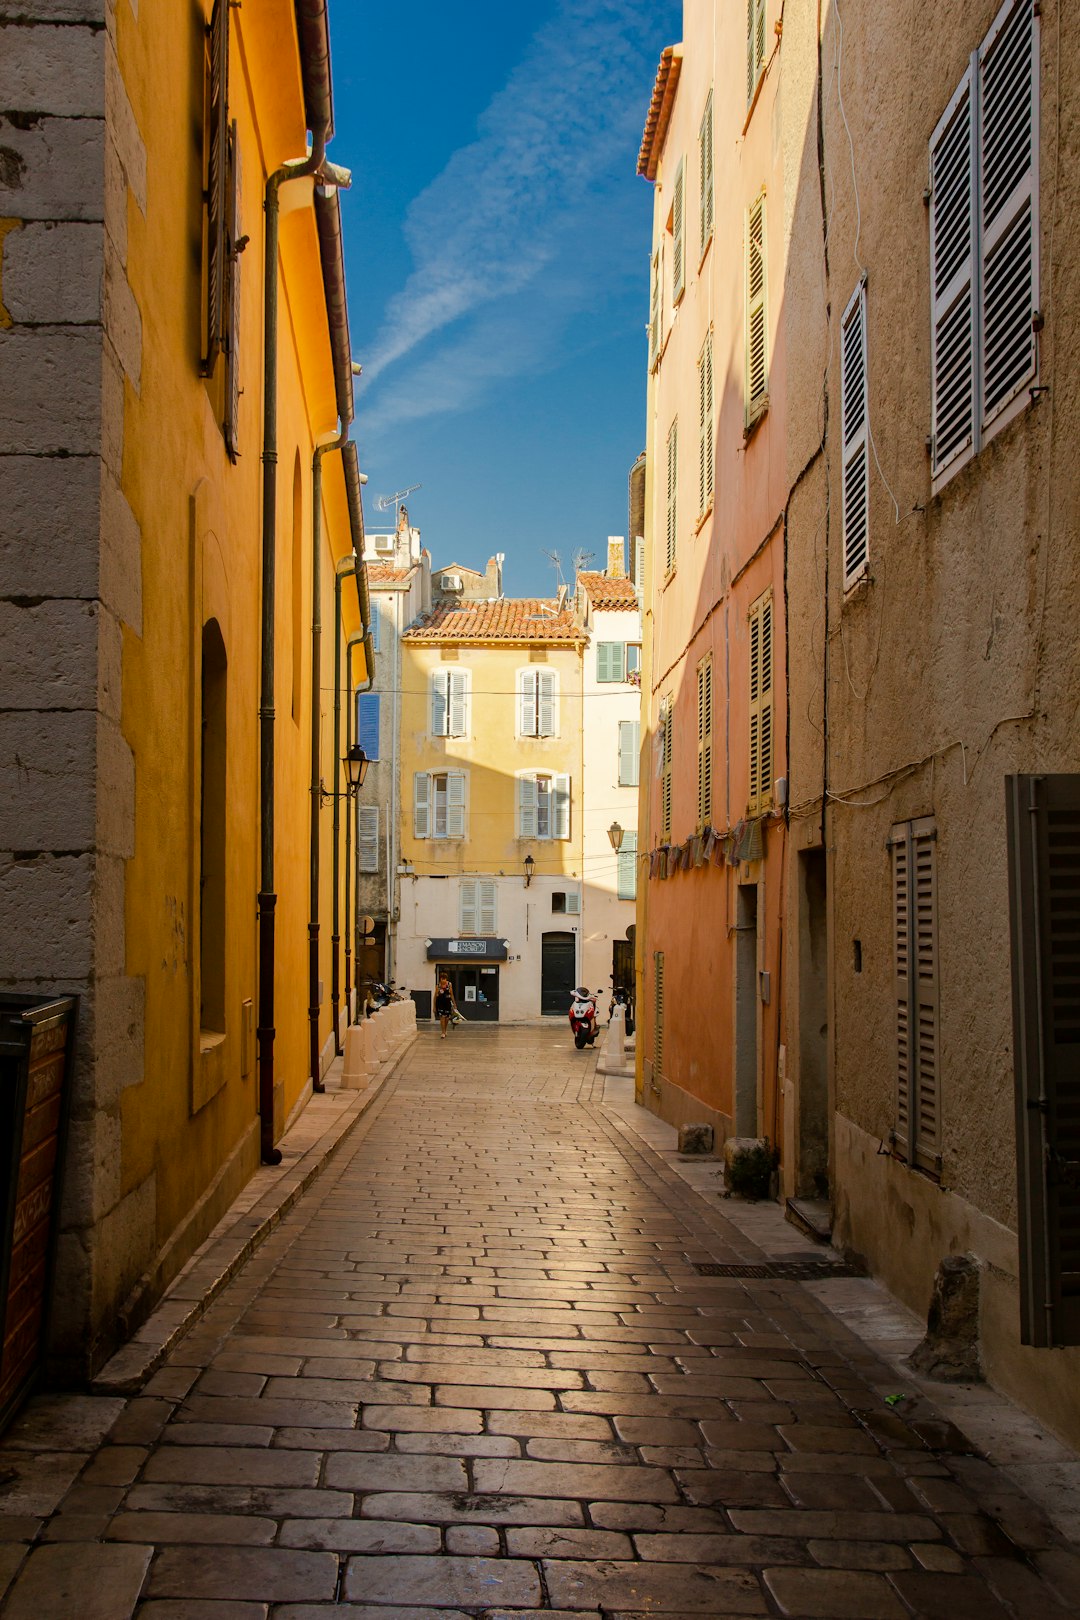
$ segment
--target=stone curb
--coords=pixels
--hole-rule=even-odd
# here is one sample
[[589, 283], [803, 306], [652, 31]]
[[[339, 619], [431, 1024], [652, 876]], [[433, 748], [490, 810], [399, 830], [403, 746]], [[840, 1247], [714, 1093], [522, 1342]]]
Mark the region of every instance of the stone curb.
[[[228, 1212], [175, 1278], [149, 1317], [126, 1344], [117, 1350], [89, 1384], [93, 1395], [136, 1395], [151, 1376], [328, 1165], [338, 1148], [380, 1096], [391, 1076], [414, 1042], [410, 1040], [388, 1059], [366, 1088], [353, 1094], [340, 1089], [336, 1094], [350, 1098], [340, 1112], [292, 1164], [283, 1168], [269, 1188], [257, 1197], [249, 1209], [237, 1215]], [[279, 1144], [287, 1153], [290, 1131]], [[305, 1123], [303, 1113], [293, 1130]]]

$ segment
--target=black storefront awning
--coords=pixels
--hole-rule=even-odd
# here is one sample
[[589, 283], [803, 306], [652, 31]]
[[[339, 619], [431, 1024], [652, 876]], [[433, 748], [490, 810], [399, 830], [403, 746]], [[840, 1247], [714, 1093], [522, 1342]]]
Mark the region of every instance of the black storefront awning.
[[434, 960], [507, 961], [508, 942], [502, 939], [481, 936], [473, 937], [431, 939], [427, 943], [427, 960]]

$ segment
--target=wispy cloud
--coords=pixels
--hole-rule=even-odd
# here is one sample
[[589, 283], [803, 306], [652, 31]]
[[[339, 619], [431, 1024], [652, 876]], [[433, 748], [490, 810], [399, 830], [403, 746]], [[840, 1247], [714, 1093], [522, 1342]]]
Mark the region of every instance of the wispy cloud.
[[[365, 405], [372, 405], [370, 427], [378, 432], [397, 422], [474, 403], [500, 379], [544, 367], [563, 329], [588, 302], [626, 285], [632, 191], [628, 187], [651, 79], [654, 44], [650, 0], [558, 0], [554, 14], [534, 36], [522, 58], [480, 118], [477, 140], [454, 153], [440, 175], [409, 206], [404, 231], [416, 268], [389, 303], [373, 351], [365, 361]], [[628, 268], [641, 269], [634, 254]]]

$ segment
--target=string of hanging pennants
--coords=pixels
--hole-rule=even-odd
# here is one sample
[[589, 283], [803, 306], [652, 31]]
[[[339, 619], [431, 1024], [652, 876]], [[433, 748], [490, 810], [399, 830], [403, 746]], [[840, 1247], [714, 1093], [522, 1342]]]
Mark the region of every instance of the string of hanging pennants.
[[763, 854], [763, 829], [767, 816], [740, 820], [734, 827], [725, 833], [711, 827], [680, 844], [665, 844], [657, 846], [648, 855], [650, 879], [666, 879], [681, 871], [710, 864], [718, 866], [737, 866], [740, 862], [760, 860]]

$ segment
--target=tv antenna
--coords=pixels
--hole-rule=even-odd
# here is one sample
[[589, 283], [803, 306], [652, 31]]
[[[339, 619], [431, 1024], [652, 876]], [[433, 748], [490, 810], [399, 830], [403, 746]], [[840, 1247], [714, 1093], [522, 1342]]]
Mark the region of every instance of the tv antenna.
[[384, 512], [394, 507], [417, 489], [423, 486], [419, 483], [389, 495], [383, 495], [378, 497], [375, 502], [377, 510]]
[[543, 550], [543, 554], [549, 559], [556, 571], [557, 581], [557, 587], [562, 587], [564, 583], [562, 565], [560, 556], [558, 552], [554, 550]]
[[573, 555], [573, 561], [575, 577], [585, 570], [586, 566], [594, 560], [595, 552], [582, 548], [578, 548]]

